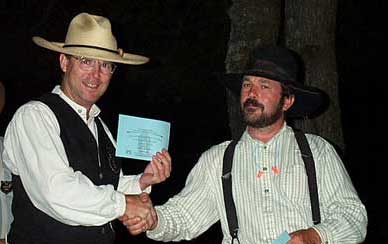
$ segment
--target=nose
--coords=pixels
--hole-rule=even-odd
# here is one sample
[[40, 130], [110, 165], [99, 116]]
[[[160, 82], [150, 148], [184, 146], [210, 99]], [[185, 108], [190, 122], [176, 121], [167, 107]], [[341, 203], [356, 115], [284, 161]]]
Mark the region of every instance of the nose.
[[92, 72], [93, 76], [100, 76], [101, 72], [101, 66], [102, 64], [100, 62], [96, 61], [93, 67]]
[[248, 96], [251, 97], [257, 97], [259, 93], [258, 90], [257, 86], [253, 85], [251, 86], [250, 87], [248, 91]]

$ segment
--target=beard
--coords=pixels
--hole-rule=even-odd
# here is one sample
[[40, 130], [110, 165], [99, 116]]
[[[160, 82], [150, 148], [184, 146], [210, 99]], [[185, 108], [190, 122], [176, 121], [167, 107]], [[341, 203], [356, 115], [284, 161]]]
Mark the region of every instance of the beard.
[[[246, 124], [251, 127], [259, 129], [260, 128], [264, 128], [273, 124], [280, 119], [283, 115], [284, 96], [282, 96], [279, 101], [277, 105], [273, 108], [272, 112], [268, 113], [264, 112], [264, 105], [258, 102], [257, 100], [249, 98], [243, 103], [242, 110], [243, 119]], [[259, 115], [255, 115], [256, 110], [257, 110], [259, 109], [261, 110], [261, 114]], [[254, 106], [256, 108], [248, 107], [250, 106]]]

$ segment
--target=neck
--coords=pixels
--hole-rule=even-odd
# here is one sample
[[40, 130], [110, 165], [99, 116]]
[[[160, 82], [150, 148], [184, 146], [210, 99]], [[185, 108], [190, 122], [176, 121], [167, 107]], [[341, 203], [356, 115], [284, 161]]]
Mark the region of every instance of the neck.
[[78, 99], [77, 101], [76, 97], [73, 96], [68, 87], [69, 86], [64, 85], [64, 82], [60, 87], [60, 88], [65, 96], [71, 100], [75, 103], [85, 108], [86, 110], [86, 114], [87, 120], [89, 117], [89, 113], [93, 104], [88, 104], [79, 102], [80, 100]]
[[249, 126], [247, 128], [248, 133], [252, 138], [256, 139], [265, 143], [267, 142], [277, 134], [280, 130], [285, 122], [284, 119], [280, 119], [273, 124], [263, 128], [256, 128]]

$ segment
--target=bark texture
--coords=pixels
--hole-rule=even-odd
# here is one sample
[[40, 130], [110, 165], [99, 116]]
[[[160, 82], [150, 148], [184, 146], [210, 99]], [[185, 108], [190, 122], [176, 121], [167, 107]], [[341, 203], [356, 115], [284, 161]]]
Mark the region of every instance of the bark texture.
[[[281, 0], [275, 0], [269, 1], [261, 0], [234, 0], [232, 5], [228, 13], [231, 20], [231, 29], [226, 60], [226, 72], [229, 73], [239, 72], [244, 68], [250, 52], [254, 46], [261, 44], [268, 44], [275, 43], [278, 39], [281, 20]], [[232, 137], [235, 138], [240, 134], [244, 127], [240, 114], [239, 99], [228, 92], [227, 98], [228, 106], [229, 120]]]
[[305, 84], [317, 87], [325, 91], [331, 100], [327, 110], [319, 116], [313, 119], [298, 121], [298, 125], [306, 131], [316, 133], [324, 137], [343, 149], [344, 149], [343, 135], [341, 125], [341, 110], [339, 105], [338, 84], [335, 43], [337, 0], [312, 0], [308, 1], [299, 0], [285, 1], [284, 9], [285, 17], [285, 30], [284, 37], [286, 46], [300, 54], [304, 62], [305, 68]]

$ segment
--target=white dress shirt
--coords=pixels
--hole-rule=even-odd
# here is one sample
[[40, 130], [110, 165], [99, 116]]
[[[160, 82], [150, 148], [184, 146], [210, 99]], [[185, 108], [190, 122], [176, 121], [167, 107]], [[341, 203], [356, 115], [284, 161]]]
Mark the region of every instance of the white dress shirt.
[[[4, 162], [13, 173], [20, 176], [24, 187], [28, 195], [35, 207], [57, 220], [65, 224], [91, 226], [104, 224], [123, 215], [126, 207], [125, 194], [137, 194], [141, 193], [139, 182], [140, 175], [125, 176], [121, 173], [117, 192], [112, 185], [94, 185], [91, 180], [79, 171], [74, 171], [70, 166], [60, 136], [60, 127], [54, 114], [47, 105], [39, 101], [30, 101], [19, 108], [16, 112], [7, 128], [4, 140], [4, 149], [3, 156]], [[56, 86], [52, 92], [57, 94], [76, 111], [83, 120], [98, 141], [96, 125], [94, 121], [101, 111], [95, 104], [91, 108], [87, 119], [86, 109], [74, 102], [61, 91], [60, 87]], [[116, 145], [112, 136], [105, 124], [103, 124], [104, 128], [114, 145]]]

